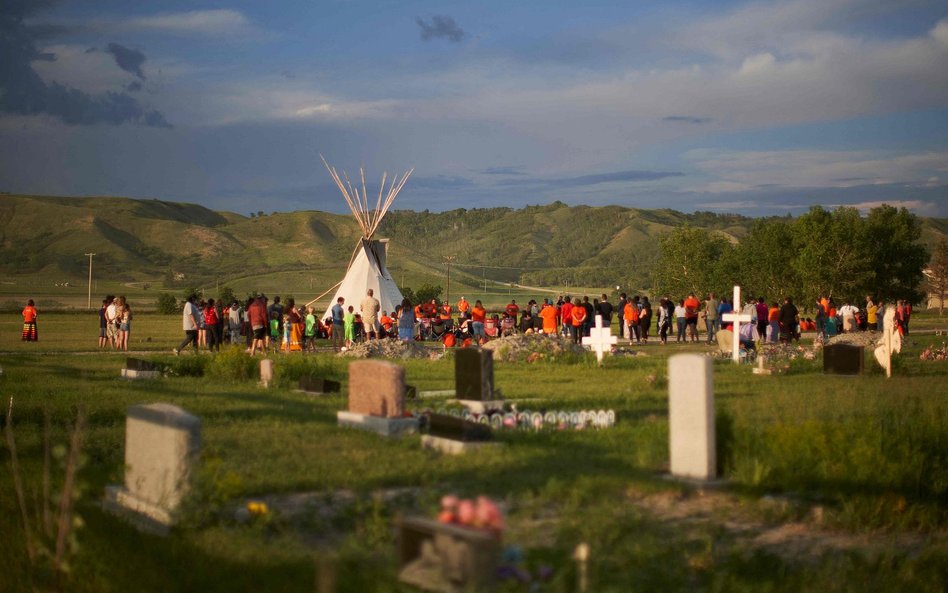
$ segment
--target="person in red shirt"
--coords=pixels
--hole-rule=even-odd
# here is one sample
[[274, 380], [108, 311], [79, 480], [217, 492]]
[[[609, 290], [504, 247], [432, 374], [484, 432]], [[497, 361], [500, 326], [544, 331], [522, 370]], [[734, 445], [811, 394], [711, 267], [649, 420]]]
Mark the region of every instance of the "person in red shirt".
[[217, 339], [217, 335], [214, 329], [217, 325], [218, 319], [217, 311], [215, 307], [215, 299], [211, 298], [208, 302], [203, 312], [204, 322], [206, 333], [206, 340], [209, 351], [220, 350], [220, 345]]
[[685, 315], [686, 323], [686, 331], [687, 335], [691, 336], [691, 342], [698, 342], [698, 334], [697, 325], [700, 303], [692, 292], [685, 301], [684, 305], [686, 313]]
[[574, 343], [578, 343], [582, 333], [581, 329], [587, 318], [587, 311], [578, 298], [575, 298], [573, 304], [571, 311], [572, 324], [570, 330]]
[[37, 318], [37, 312], [33, 300], [29, 299], [26, 306], [22, 312], [23, 320], [22, 341], [38, 341]]
[[637, 343], [640, 341], [639, 325], [640, 317], [638, 306], [638, 296], [632, 298], [627, 301], [623, 311], [623, 318], [627, 329], [625, 333], [629, 336], [630, 344], [633, 336]]
[[505, 316], [513, 319], [514, 326], [516, 325], [518, 316], [520, 310], [515, 300], [512, 299], [510, 303], [505, 307]]
[[564, 335], [572, 337], [572, 330], [570, 329], [572, 325], [572, 319], [571, 312], [573, 306], [568, 295], [564, 299], [564, 301], [560, 309], [560, 319]]

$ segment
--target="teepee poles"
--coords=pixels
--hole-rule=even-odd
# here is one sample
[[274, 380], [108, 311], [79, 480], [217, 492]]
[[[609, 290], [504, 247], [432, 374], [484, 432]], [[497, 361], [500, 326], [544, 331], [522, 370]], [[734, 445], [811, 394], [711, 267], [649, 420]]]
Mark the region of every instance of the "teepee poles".
[[413, 172], [413, 168], [404, 173], [400, 179], [398, 175], [393, 175], [387, 193], [385, 187], [388, 176], [387, 172], [383, 173], [378, 196], [374, 209], [370, 209], [364, 170], [360, 167], [361, 193], [357, 183], [355, 188], [344, 170], [341, 178], [335, 168], [330, 165], [321, 154], [321, 160], [346, 201], [351, 211], [359, 224], [365, 239], [370, 239], [378, 229], [382, 220], [387, 213], [395, 199]]

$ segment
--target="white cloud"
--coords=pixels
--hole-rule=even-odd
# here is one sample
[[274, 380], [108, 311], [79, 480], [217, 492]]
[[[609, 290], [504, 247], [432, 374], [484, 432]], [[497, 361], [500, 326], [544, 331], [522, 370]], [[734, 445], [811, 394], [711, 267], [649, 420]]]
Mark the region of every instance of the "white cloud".
[[716, 179], [693, 190], [716, 193], [748, 190], [771, 186], [806, 188], [823, 187], [844, 188], [871, 185], [901, 184], [930, 185], [934, 173], [948, 171], [948, 152], [931, 152], [897, 155], [885, 155], [870, 151], [836, 151], [802, 150], [741, 152], [704, 150], [692, 150], [684, 156], [693, 162], [695, 167]]
[[123, 21], [122, 24], [127, 27], [190, 35], [228, 35], [248, 31], [251, 27], [251, 23], [243, 14], [237, 11], [228, 9], [212, 9], [173, 13], [161, 13], [153, 15], [131, 18]]

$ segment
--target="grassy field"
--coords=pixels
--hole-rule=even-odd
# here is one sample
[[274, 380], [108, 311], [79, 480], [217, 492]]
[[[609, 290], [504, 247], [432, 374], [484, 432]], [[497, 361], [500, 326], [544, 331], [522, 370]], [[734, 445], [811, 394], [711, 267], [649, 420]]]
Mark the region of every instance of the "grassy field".
[[[719, 489], [702, 489], [666, 480], [668, 445], [666, 365], [669, 353], [706, 350], [706, 346], [643, 346], [644, 356], [611, 358], [599, 369], [590, 358], [576, 362], [496, 363], [496, 382], [506, 396], [532, 409], [615, 409], [619, 419], [614, 429], [554, 432], [501, 432], [502, 449], [457, 459], [424, 451], [415, 437], [394, 441], [336, 427], [334, 413], [345, 406], [344, 396], [312, 398], [292, 391], [294, 380], [305, 372], [345, 380], [345, 360], [327, 354], [276, 356], [277, 382], [266, 391], [251, 377], [237, 378], [256, 366], [238, 351], [175, 358], [165, 354], [182, 335], [177, 318], [142, 314], [134, 320], [132, 349], [170, 366], [176, 374], [156, 381], [124, 382], [118, 378], [122, 355], [96, 351], [96, 315], [52, 314], [40, 318], [40, 343], [22, 344], [17, 315], [0, 315], [0, 384], [4, 412], [12, 396], [15, 437], [27, 499], [42, 498], [44, 412], [50, 415], [55, 493], [61, 481], [61, 454], [79, 406], [88, 414], [77, 512], [81, 519], [65, 575], [52, 574], [45, 559], [28, 562], [7, 447], [3, 449], [0, 483], [0, 591], [314, 591], [319, 561], [334, 559], [340, 591], [397, 591], [392, 520], [400, 513], [432, 514], [442, 493], [494, 496], [509, 509], [505, 543], [522, 546], [528, 568], [549, 564], [555, 575], [540, 591], [575, 591], [576, 569], [570, 555], [579, 541], [591, 544], [590, 591], [943, 591], [948, 575], [948, 361], [919, 361], [919, 350], [946, 338], [929, 334], [913, 337], [889, 381], [867, 363], [867, 374], [857, 378], [822, 375], [820, 361], [793, 360], [786, 374], [759, 377], [726, 361], [715, 362], [719, 465], [725, 484]], [[99, 508], [104, 486], [122, 481], [125, 409], [130, 405], [158, 400], [178, 405], [202, 418], [203, 460], [182, 525], [166, 538], [142, 534]], [[421, 390], [451, 388], [453, 364], [449, 360], [404, 362], [408, 382]], [[268, 501], [272, 512], [245, 525], [234, 520], [234, 510], [249, 499]], [[292, 510], [287, 494], [315, 492], [305, 508]], [[527, 591], [529, 586], [509, 582], [504, 590]]]

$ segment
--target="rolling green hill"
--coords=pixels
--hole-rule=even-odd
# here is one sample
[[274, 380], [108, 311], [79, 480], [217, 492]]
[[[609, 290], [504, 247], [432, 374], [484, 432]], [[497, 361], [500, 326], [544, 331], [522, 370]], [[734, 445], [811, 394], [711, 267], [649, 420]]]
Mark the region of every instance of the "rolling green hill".
[[[352, 217], [313, 210], [248, 217], [228, 212], [216, 212], [195, 204], [121, 198], [77, 198], [3, 194], [0, 198], [0, 272], [10, 277], [33, 277], [83, 283], [87, 273], [87, 253], [94, 252], [96, 274], [126, 284], [160, 281], [166, 288], [226, 283], [239, 292], [284, 285], [297, 286], [318, 294], [341, 278], [360, 232]], [[385, 219], [379, 235], [391, 238], [389, 263], [398, 284], [445, 283], [447, 257], [452, 257], [452, 292], [495, 287], [512, 283], [533, 286], [644, 287], [657, 257], [658, 237], [683, 223], [713, 230], [731, 241], [741, 241], [754, 219], [735, 215], [608, 207], [569, 206], [558, 202], [522, 208], [460, 209], [438, 213], [393, 210]], [[930, 246], [948, 234], [948, 219], [923, 219], [923, 240]]]

